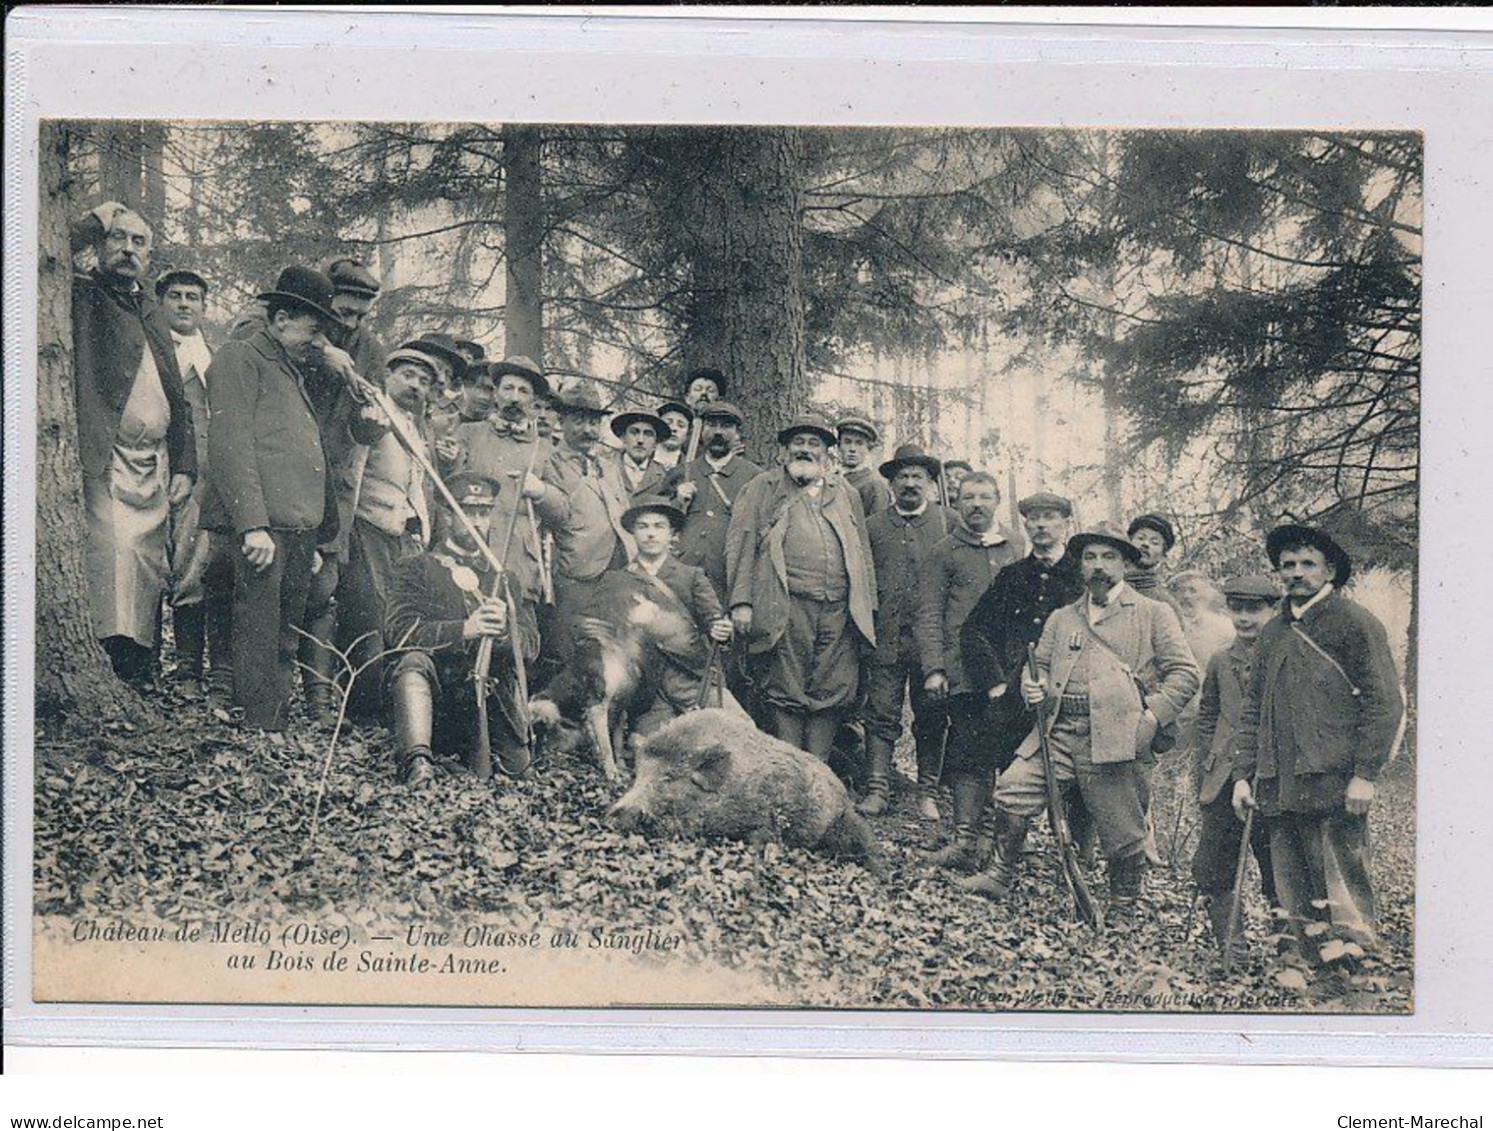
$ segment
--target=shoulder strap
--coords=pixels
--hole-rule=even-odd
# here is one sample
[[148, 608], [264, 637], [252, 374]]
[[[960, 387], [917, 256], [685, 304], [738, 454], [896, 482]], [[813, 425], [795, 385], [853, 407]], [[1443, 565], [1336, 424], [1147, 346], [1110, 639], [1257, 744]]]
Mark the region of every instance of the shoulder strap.
[[1148, 692], [1147, 687], [1138, 674], [1117, 650], [1097, 633], [1084, 611], [1080, 609], [1079, 616], [1087, 635], [1113, 658], [1134, 684], [1144, 705]]
[[1361, 696], [1361, 691], [1338, 661], [1317, 643], [1307, 631], [1303, 628], [1298, 620], [1292, 620], [1290, 626], [1310, 648], [1335, 669], [1347, 684], [1351, 693], [1355, 698]]

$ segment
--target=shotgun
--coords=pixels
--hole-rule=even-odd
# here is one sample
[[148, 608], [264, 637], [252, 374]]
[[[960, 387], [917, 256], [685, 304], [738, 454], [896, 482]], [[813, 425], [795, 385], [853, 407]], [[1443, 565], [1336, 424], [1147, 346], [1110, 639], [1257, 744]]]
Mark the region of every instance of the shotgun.
[[[1046, 703], [1036, 705], [1040, 754], [1045, 778], [1049, 822], [1059, 847], [1064, 878], [1078, 914], [1085, 923], [1096, 931], [1102, 931], [1102, 920], [1098, 907], [1082, 873], [1076, 850], [1067, 821], [1060, 788], [1056, 779], [1046, 723]], [[1039, 678], [1034, 645], [1029, 643], [1027, 647], [1029, 669], [1034, 681]]]

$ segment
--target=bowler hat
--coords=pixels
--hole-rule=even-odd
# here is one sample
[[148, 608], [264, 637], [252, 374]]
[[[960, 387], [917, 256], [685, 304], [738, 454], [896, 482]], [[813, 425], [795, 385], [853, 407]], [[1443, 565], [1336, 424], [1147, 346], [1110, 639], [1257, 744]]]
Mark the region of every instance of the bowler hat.
[[1017, 509], [1020, 515], [1027, 517], [1035, 510], [1057, 510], [1066, 517], [1072, 517], [1073, 511], [1071, 500], [1051, 492], [1040, 491], [1019, 500]]
[[481, 344], [469, 339], [454, 338], [453, 341], [455, 346], [463, 355], [467, 359], [469, 364], [486, 360], [485, 349]]
[[1274, 578], [1261, 572], [1229, 578], [1222, 586], [1224, 597], [1264, 603], [1273, 603], [1279, 600], [1280, 594], [1279, 586]]
[[293, 265], [282, 270], [273, 289], [259, 293], [258, 299], [267, 302], [274, 301], [308, 310], [320, 316], [330, 324], [340, 324], [340, 319], [329, 309], [334, 292], [331, 281], [319, 271], [309, 267]]
[[623, 529], [631, 533], [638, 518], [646, 514], [653, 513], [661, 514], [667, 517], [675, 531], [681, 531], [685, 523], [685, 516], [683, 511], [667, 498], [655, 495], [641, 497], [621, 515], [620, 522]]
[[498, 361], [486, 362], [487, 371], [495, 381], [503, 375], [515, 375], [528, 380], [535, 396], [549, 395], [550, 387], [537, 363], [524, 355], [514, 355]]
[[1141, 515], [1132, 520], [1127, 529], [1127, 536], [1132, 537], [1139, 529], [1149, 529], [1159, 534], [1163, 540], [1165, 551], [1169, 552], [1175, 544], [1176, 539], [1174, 529], [1170, 521], [1161, 514], [1150, 512]]
[[1351, 575], [1351, 561], [1347, 553], [1331, 536], [1321, 529], [1298, 524], [1284, 524], [1272, 530], [1267, 536], [1266, 549], [1272, 565], [1278, 568], [1282, 552], [1286, 547], [1300, 545], [1316, 548], [1322, 552], [1327, 562], [1334, 570], [1333, 585], [1338, 588], [1346, 583]]
[[835, 423], [835, 429], [838, 434], [853, 432], [862, 435], [872, 444], [880, 443], [880, 435], [875, 425], [867, 418], [854, 415], [843, 417]]
[[600, 393], [594, 384], [587, 381], [575, 380], [557, 390], [553, 398], [557, 409], [562, 415], [571, 414], [605, 415], [607, 411], [602, 404]]
[[451, 382], [460, 383], [467, 379], [469, 369], [475, 372], [480, 371], [482, 362], [469, 366], [466, 358], [457, 347], [455, 339], [446, 333], [428, 332], [402, 344], [399, 348], [416, 350], [434, 358], [444, 366], [445, 373]]
[[823, 417], [811, 414], [802, 414], [793, 418], [777, 435], [777, 442], [781, 445], [786, 445], [793, 435], [806, 432], [817, 435], [830, 447], [838, 443], [837, 435]]
[[1141, 560], [1141, 552], [1116, 525], [1108, 522], [1101, 522], [1069, 538], [1066, 551], [1071, 558], [1078, 559], [1087, 545], [1097, 543], [1110, 546], [1116, 549], [1132, 564], [1138, 564]]
[[940, 461], [928, 455], [920, 445], [912, 444], [903, 444], [896, 449], [893, 458], [882, 463], [879, 468], [879, 472], [884, 478], [891, 479], [905, 466], [922, 466], [933, 480], [938, 480], [942, 467]]
[[447, 488], [460, 506], [493, 506], [501, 489], [500, 483], [494, 478], [474, 472], [462, 472], [450, 477], [446, 482]]
[[745, 421], [744, 415], [740, 409], [732, 403], [724, 400], [715, 400], [700, 405], [698, 414], [702, 421], [712, 418], [724, 418], [729, 419], [739, 426], [744, 425]]
[[689, 371], [685, 374], [681, 382], [681, 391], [687, 394], [690, 385], [697, 379], [708, 379], [715, 383], [718, 396], [724, 396], [727, 390], [727, 379], [725, 375], [720, 369], [713, 367], [701, 367]]
[[656, 439], [661, 439], [671, 434], [670, 426], [661, 417], [649, 412], [638, 410], [631, 410], [616, 414], [610, 421], [610, 429], [615, 436], [622, 438], [628, 427], [634, 423], [645, 423], [653, 428]]
[[340, 257], [327, 262], [325, 273], [332, 283], [335, 292], [369, 298], [375, 298], [380, 290], [380, 282], [362, 262], [356, 259], [345, 257]]
[[155, 285], [155, 294], [158, 299], [162, 297], [167, 289], [174, 284], [185, 283], [200, 288], [205, 298], [210, 288], [206, 280], [199, 274], [189, 269], [177, 268], [168, 271], [158, 279]]

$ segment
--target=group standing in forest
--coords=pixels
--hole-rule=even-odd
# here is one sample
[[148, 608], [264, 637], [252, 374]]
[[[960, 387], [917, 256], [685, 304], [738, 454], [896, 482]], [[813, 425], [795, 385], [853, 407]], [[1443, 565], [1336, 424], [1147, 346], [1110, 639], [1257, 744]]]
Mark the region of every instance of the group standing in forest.
[[639, 586], [682, 627], [642, 654], [653, 703], [630, 722], [640, 735], [704, 702], [713, 683], [769, 733], [821, 760], [863, 742], [863, 817], [880, 818], [893, 806], [895, 749], [910, 705], [917, 818], [937, 828], [951, 797], [952, 838], [928, 859], [967, 889], [1000, 901], [1020, 882], [1027, 829], [1056, 779], [1077, 848], [1103, 851], [1112, 927], [1133, 922], [1153, 841], [1149, 807], [1155, 758], [1178, 744], [1196, 752], [1202, 831], [1193, 871], [1221, 946], [1230, 947], [1238, 853], [1248, 825], [1267, 895], [1296, 925], [1296, 945], [1311, 952], [1323, 921], [1365, 948], [1376, 942], [1367, 820], [1377, 776], [1401, 739], [1405, 706], [1383, 625], [1342, 593], [1352, 564], [1326, 531], [1288, 523], [1271, 532], [1264, 548], [1275, 571], [1222, 581], [1234, 637], [1198, 655], [1166, 576], [1177, 528], [1160, 512], [1075, 530], [1073, 501], [1043, 489], [1017, 502], [1025, 542], [999, 521], [1000, 481], [987, 470], [903, 443], [878, 465], [881, 428], [863, 415], [830, 420], [805, 410], [777, 433], [778, 463], [763, 469], [742, 454], [748, 415], [729, 399], [732, 374], [712, 367], [684, 374], [677, 399], [617, 410], [590, 379], [555, 383], [532, 358], [487, 359], [481, 345], [431, 330], [389, 349], [364, 325], [381, 284], [357, 259], [285, 267], [214, 351], [200, 329], [212, 279], [172, 269], [147, 288], [152, 229], [135, 211], [110, 202], [74, 225], [74, 251], [94, 249], [97, 265], [74, 276], [74, 362], [94, 630], [120, 677], [142, 687], [155, 680], [165, 607], [171, 609], [176, 678], [188, 694], [210, 696], [249, 729], [277, 733], [290, 722], [298, 669], [304, 708], [325, 723], [345, 696], [350, 716], [394, 730], [399, 783], [428, 789], [451, 763], [517, 780], [532, 772], [532, 695], [585, 667], [588, 628], [619, 584]]

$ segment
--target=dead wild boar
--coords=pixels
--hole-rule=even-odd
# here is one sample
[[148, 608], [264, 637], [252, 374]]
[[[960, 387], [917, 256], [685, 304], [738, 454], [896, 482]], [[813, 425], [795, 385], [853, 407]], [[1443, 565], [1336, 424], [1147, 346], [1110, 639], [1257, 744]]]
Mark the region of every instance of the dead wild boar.
[[874, 871], [881, 870], [875, 840], [834, 772], [811, 755], [764, 733], [734, 712], [712, 708], [691, 712], [669, 722], [640, 744], [635, 783], [609, 812], [609, 819], [624, 831], [651, 831], [688, 837], [737, 839], [752, 842], [772, 841], [863, 862]]

